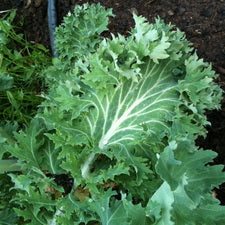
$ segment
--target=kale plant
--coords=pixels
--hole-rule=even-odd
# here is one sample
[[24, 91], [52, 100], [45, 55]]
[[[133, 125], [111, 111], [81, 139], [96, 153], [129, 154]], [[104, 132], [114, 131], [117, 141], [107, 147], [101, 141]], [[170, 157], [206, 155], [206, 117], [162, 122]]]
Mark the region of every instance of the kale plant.
[[[206, 134], [205, 126], [209, 124], [204, 114], [206, 110], [219, 109], [222, 91], [212, 80], [217, 76], [211, 69], [211, 65], [198, 58], [191, 45], [186, 39], [184, 33], [170, 25], [165, 24], [161, 19], [156, 19], [154, 24], [149, 24], [145, 18], [134, 14], [135, 27], [131, 30], [129, 36], [113, 35], [110, 39], [101, 37], [101, 33], [107, 30], [108, 16], [113, 16], [112, 11], [105, 9], [99, 5], [85, 5], [74, 8], [74, 14], [70, 12], [56, 32], [56, 43], [59, 56], [45, 72], [47, 82], [49, 86], [49, 92], [43, 96], [46, 100], [41, 104], [39, 112], [25, 131], [14, 133], [15, 144], [4, 144], [4, 150], [19, 159], [19, 163], [24, 172], [20, 175], [10, 174], [12, 180], [15, 184], [14, 189], [18, 191], [17, 196], [14, 200], [18, 206], [15, 210], [18, 216], [22, 216], [27, 224], [38, 225], [42, 224], [81, 225], [85, 224], [114, 225], [202, 225], [223, 224], [225, 220], [225, 209], [212, 194], [212, 190], [224, 181], [223, 165], [209, 166], [217, 154], [210, 150], [199, 149], [195, 144], [196, 137]], [[56, 183], [52, 177], [61, 173], [73, 178], [73, 184], [69, 191]]]

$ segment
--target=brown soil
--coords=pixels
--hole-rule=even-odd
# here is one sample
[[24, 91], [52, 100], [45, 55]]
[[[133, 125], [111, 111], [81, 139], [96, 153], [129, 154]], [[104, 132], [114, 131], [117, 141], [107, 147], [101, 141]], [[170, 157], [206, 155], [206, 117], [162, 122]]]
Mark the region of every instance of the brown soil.
[[[167, 23], [171, 23], [175, 25], [180, 29], [186, 33], [187, 37], [194, 45], [197, 50], [199, 57], [203, 58], [207, 61], [212, 63], [214, 69], [218, 74], [217, 82], [225, 91], [225, 4], [225, 0], [219, 0], [215, 1], [207, 0], [106, 0], [57, 0], [58, 18], [59, 25], [68, 11], [73, 10], [75, 4], [82, 4], [86, 2], [93, 3], [100, 3], [108, 8], [112, 8], [116, 17], [112, 19], [109, 28], [110, 32], [117, 33], [126, 34], [134, 24], [131, 13], [131, 11], [135, 11], [136, 13], [145, 17], [151, 22], [158, 16], [164, 19]], [[49, 37], [47, 21], [47, 0], [1, 0], [0, 5], [0, 11], [14, 8], [18, 8], [18, 17], [24, 17], [24, 32], [28, 40], [43, 44], [49, 49]], [[208, 127], [208, 135], [206, 139], [198, 138], [198, 145], [207, 149], [214, 149], [219, 155], [215, 160], [216, 164], [225, 164], [225, 98], [222, 103], [222, 107], [220, 111], [211, 111], [207, 113], [209, 120], [213, 126]], [[220, 189], [216, 191], [220, 200], [225, 204], [225, 183]]]

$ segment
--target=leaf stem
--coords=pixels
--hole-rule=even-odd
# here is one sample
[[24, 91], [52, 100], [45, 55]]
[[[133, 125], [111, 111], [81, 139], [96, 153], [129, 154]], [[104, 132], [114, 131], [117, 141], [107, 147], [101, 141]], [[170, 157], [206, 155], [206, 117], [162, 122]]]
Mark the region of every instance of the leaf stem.
[[96, 154], [95, 153], [91, 153], [91, 154], [86, 161], [82, 166], [81, 169], [81, 173], [83, 178], [87, 178], [89, 174], [90, 165], [91, 165], [94, 159]]

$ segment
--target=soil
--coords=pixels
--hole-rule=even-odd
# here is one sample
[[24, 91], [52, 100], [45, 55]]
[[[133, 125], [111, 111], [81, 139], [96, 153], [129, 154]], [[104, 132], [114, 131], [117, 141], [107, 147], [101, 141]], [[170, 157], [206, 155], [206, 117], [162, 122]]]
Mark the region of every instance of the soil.
[[[82, 4], [86, 2], [93, 3], [99, 3], [108, 8], [112, 8], [116, 17], [111, 19], [109, 27], [110, 32], [115, 33], [120, 33], [126, 36], [134, 23], [131, 12], [133, 11], [145, 17], [152, 23], [155, 17], [159, 16], [168, 23], [172, 23], [181, 30], [185, 32], [188, 40], [192, 42], [194, 46], [197, 50], [197, 54], [206, 61], [211, 62], [214, 69], [219, 76], [216, 81], [225, 91], [225, 4], [225, 0], [219, 0], [215, 1], [207, 0], [106, 0], [94, 0], [90, 1], [86, 0], [57, 0], [58, 25], [60, 24], [64, 16], [73, 9], [76, 4]], [[18, 22], [22, 17], [24, 21], [23, 27], [26, 38], [31, 42], [40, 43], [50, 49], [47, 19], [47, 0], [1, 0], [0, 5], [0, 11], [12, 9], [17, 9]], [[212, 123], [208, 128], [208, 134], [206, 139], [199, 138], [197, 144], [205, 149], [212, 149], [218, 153], [218, 157], [214, 161], [215, 164], [225, 164], [225, 99], [224, 97], [220, 111], [211, 111], [207, 112], [208, 120]], [[215, 192], [223, 205], [225, 205], [225, 183]]]

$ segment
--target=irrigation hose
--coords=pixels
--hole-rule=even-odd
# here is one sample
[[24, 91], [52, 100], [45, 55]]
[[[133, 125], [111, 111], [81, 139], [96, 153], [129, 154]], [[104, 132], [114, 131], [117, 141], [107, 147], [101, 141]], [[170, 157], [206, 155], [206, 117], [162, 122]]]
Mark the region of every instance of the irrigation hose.
[[59, 56], [58, 55], [56, 51], [55, 42], [54, 44], [55, 39], [55, 35], [54, 33], [57, 26], [57, 19], [56, 4], [56, 0], [48, 0], [48, 23], [50, 38], [50, 43], [52, 51], [53, 56], [55, 57]]

